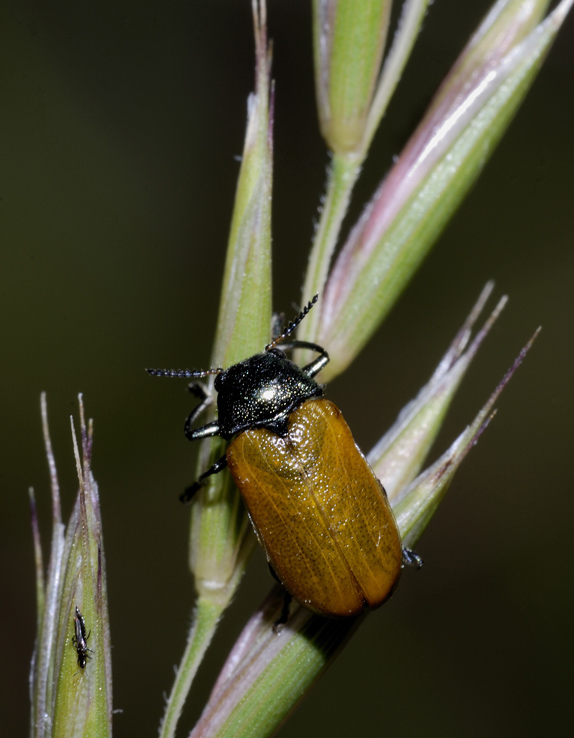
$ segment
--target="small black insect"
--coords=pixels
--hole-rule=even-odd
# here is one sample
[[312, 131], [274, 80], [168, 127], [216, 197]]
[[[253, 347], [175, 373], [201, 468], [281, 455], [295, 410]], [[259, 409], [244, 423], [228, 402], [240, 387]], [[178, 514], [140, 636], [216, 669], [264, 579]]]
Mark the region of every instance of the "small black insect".
[[72, 637], [72, 644], [75, 648], [77, 653], [77, 661], [80, 668], [83, 669], [87, 666], [87, 660], [92, 657], [88, 653], [92, 651], [87, 646], [87, 641], [89, 638], [91, 631], [87, 633], [84, 619], [78, 607], [76, 605], [75, 612], [75, 636]]

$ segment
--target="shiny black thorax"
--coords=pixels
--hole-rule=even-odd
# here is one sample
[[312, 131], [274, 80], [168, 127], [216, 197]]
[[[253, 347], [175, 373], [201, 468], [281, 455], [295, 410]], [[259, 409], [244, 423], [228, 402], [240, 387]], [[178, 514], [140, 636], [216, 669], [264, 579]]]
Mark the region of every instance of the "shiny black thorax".
[[308, 399], [321, 396], [324, 388], [314, 380], [311, 375], [288, 358], [283, 351], [273, 348], [231, 366], [215, 378], [214, 387], [217, 392], [219, 435], [225, 439], [230, 439], [235, 435], [250, 428], [266, 428], [282, 436], [286, 435], [289, 415], [300, 405]]

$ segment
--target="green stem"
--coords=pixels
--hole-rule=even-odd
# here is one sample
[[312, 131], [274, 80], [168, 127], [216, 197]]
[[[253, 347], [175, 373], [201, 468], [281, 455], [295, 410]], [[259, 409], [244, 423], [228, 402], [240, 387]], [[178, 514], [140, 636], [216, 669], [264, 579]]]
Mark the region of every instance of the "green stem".
[[[333, 159], [328, 174], [327, 189], [319, 223], [310, 256], [303, 292], [302, 304], [306, 304], [316, 293], [322, 294], [343, 220], [347, 210], [353, 188], [359, 175], [363, 159], [344, 157], [333, 153]], [[317, 334], [321, 316], [321, 310], [313, 310], [300, 326], [298, 336], [303, 340], [314, 341]]]
[[160, 738], [174, 738], [177, 724], [194, 678], [199, 666], [215, 632], [218, 620], [224, 608], [199, 597], [191, 628], [189, 634], [187, 646], [180, 664], [161, 725], [159, 734]]

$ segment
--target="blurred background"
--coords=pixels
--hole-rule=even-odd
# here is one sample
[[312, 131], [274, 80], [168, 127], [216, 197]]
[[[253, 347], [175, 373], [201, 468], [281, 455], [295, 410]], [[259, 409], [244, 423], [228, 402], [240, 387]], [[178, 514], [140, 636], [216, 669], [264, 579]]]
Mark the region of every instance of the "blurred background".
[[[28, 673], [35, 632], [34, 572], [27, 489], [35, 487], [45, 545], [50, 537], [49, 481], [41, 433], [39, 397], [46, 390], [66, 519], [77, 491], [69, 425], [80, 390], [95, 425], [94, 471], [100, 486], [112, 627], [116, 735], [155, 735], [185, 639], [194, 599], [186, 562], [189, 512], [176, 499], [194, 477], [195, 450], [184, 438], [181, 427], [192, 403], [183, 383], [150, 380], [143, 367], [201, 367], [209, 363], [223, 261], [254, 66], [250, 2], [243, 0], [54, 2], [6, 1], [0, 4], [0, 236], [1, 364], [0, 721], [3, 735], [25, 735], [29, 721]], [[284, 729], [281, 736], [360, 735], [522, 737], [565, 734], [570, 723], [573, 650], [572, 538], [574, 509], [571, 465], [573, 386], [574, 21], [568, 19], [534, 87], [480, 180], [383, 326], [348, 372], [329, 387], [329, 395], [343, 410], [360, 445], [367, 451], [429, 376], [487, 280], [496, 280], [495, 297], [507, 292], [511, 300], [466, 377], [433, 452], [433, 460], [472, 419], [538, 324], [543, 326], [541, 337], [498, 403], [499, 414], [463, 466], [417, 549], [427, 563], [420, 573], [407, 572], [393, 600], [370, 618]], [[269, 35], [273, 39], [276, 92], [274, 218], [274, 308], [291, 313], [297, 303], [328, 159], [317, 128], [313, 86], [309, 3], [269, 2]], [[490, 3], [443, 0], [432, 5], [415, 51], [375, 143], [347, 222], [352, 223], [414, 128], [433, 93]], [[247, 618], [272, 586], [259, 549], [198, 680], [181, 727], [191, 727], [229, 648]]]

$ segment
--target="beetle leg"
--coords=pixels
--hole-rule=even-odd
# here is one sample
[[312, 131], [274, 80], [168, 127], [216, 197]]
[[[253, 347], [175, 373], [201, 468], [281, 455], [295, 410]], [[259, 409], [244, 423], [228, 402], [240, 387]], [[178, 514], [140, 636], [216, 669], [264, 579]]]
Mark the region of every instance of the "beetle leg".
[[419, 569], [422, 567], [424, 563], [422, 558], [411, 549], [406, 547], [402, 547], [402, 554], [403, 566], [407, 566]]
[[197, 481], [193, 484], [185, 489], [183, 493], [180, 496], [180, 501], [185, 504], [189, 503], [198, 490], [203, 486], [203, 481], [208, 477], [221, 471], [228, 466], [226, 456], [223, 456], [215, 462], [206, 472], [202, 473]]
[[219, 434], [219, 425], [218, 421], [213, 421], [196, 429], [192, 429], [190, 426], [193, 421], [194, 410], [192, 412], [186, 421], [184, 428], [184, 432], [187, 439], [191, 441], [217, 435]]
[[[313, 377], [319, 373], [326, 365], [331, 360], [326, 350], [319, 346], [314, 344], [309, 344], [308, 347], [317, 351], [321, 355], [310, 363], [302, 368], [303, 370], [308, 376]], [[306, 343], [305, 341], [300, 343]]]
[[[212, 398], [203, 384], [197, 382], [193, 382], [188, 385], [188, 390], [200, 400], [199, 404], [191, 411], [185, 423], [184, 430], [186, 437], [190, 440], [194, 440], [198, 438], [204, 437], [203, 433], [197, 435], [199, 431], [203, 431], [206, 426], [195, 430], [191, 427], [195, 421], [207, 408], [212, 402]], [[215, 435], [208, 432], [206, 435]]]
[[200, 489], [201, 485], [199, 482], [195, 482], [195, 483], [186, 488], [183, 493], [179, 497], [180, 501], [184, 504], [188, 504], [193, 498], [197, 491]]
[[284, 351], [295, 348], [311, 349], [321, 355], [301, 369], [310, 377], [314, 377], [330, 361], [329, 355], [325, 349], [317, 344], [305, 341], [294, 340], [282, 345], [280, 349]]
[[279, 616], [273, 625], [273, 630], [276, 635], [280, 634], [284, 626], [287, 622], [289, 618], [290, 610], [290, 606], [293, 598], [290, 593], [285, 589], [283, 595], [284, 595], [282, 608]]
[[202, 401], [208, 398], [211, 398], [211, 396], [205, 385], [201, 382], [190, 382], [187, 387], [188, 391]]
[[[191, 411], [184, 425], [184, 433], [187, 439], [191, 441], [219, 434], [219, 425], [218, 421], [213, 421], [205, 425], [195, 429], [191, 427], [199, 415], [205, 411], [207, 407], [211, 404], [212, 400], [211, 396], [206, 393], [204, 388], [205, 393], [203, 399], [198, 406]], [[192, 384], [189, 389], [194, 394], [198, 391], [197, 386]]]

